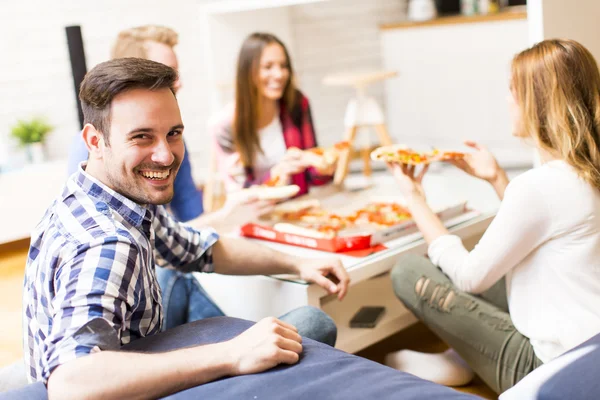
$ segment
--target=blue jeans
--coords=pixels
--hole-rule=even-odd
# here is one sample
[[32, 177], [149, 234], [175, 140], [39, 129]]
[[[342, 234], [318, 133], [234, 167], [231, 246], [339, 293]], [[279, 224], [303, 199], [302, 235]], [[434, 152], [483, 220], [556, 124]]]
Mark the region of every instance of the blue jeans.
[[[209, 296], [198, 281], [193, 275], [166, 268], [156, 267], [156, 273], [158, 282], [162, 292], [163, 312], [164, 316], [163, 325], [163, 331], [192, 321], [225, 315]], [[298, 330], [300, 335], [334, 347], [337, 336], [337, 329], [334, 322], [326, 313], [314, 307], [304, 306], [291, 311], [278, 318], [295, 326]]]

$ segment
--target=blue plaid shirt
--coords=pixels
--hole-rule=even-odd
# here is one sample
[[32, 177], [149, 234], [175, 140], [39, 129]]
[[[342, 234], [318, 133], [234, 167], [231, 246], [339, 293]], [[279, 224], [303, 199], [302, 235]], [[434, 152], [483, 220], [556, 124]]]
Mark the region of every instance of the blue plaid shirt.
[[30, 381], [46, 381], [58, 365], [99, 350], [113, 350], [134, 340], [160, 332], [162, 323], [161, 293], [155, 275], [155, 265], [169, 265], [185, 272], [197, 271], [212, 272], [212, 246], [219, 238], [213, 229], [199, 231], [175, 221], [162, 206], [142, 206], [117, 193], [84, 172], [85, 162], [78, 171], [70, 177], [61, 195], [55, 200], [33, 233], [27, 263], [23, 298], [24, 320], [24, 346], [25, 360]]

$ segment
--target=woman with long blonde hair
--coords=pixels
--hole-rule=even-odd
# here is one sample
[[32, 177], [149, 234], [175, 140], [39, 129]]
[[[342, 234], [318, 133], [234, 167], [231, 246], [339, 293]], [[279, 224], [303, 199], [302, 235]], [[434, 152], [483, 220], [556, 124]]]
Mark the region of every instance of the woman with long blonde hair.
[[600, 75], [596, 61], [586, 48], [573, 40], [546, 40], [516, 55], [512, 62], [509, 100], [514, 134], [534, 144], [539, 152], [542, 165], [526, 172], [510, 182], [488, 149], [470, 142], [475, 151], [454, 164], [468, 173], [489, 182], [502, 200], [497, 215], [475, 248], [467, 252], [459, 237], [450, 234], [427, 205], [421, 183], [426, 169], [416, 174], [413, 166], [390, 165], [415, 221], [427, 241], [429, 259], [413, 256], [399, 260], [392, 273], [393, 286], [397, 296], [411, 311], [454, 350], [435, 357], [406, 352], [389, 355], [388, 362], [408, 371], [424, 357], [451, 368], [434, 380], [444, 383], [464, 383], [465, 373], [457, 380], [453, 374], [469, 368], [460, 365], [463, 360], [498, 394], [513, 386], [535, 368], [551, 360], [600, 332]]
[[299, 195], [306, 193], [310, 185], [318, 185], [328, 182], [333, 172], [333, 167], [322, 171], [311, 166], [311, 161], [301, 152], [295, 150], [317, 147], [317, 143], [308, 99], [296, 88], [293, 68], [289, 54], [283, 42], [273, 35], [268, 33], [257, 32], [248, 36], [242, 45], [238, 58], [235, 91], [235, 102], [227, 107], [212, 121], [211, 126], [217, 169], [225, 182], [227, 191], [232, 191], [255, 184], [260, 184], [274, 177], [278, 177], [281, 182], [293, 183], [300, 187]]

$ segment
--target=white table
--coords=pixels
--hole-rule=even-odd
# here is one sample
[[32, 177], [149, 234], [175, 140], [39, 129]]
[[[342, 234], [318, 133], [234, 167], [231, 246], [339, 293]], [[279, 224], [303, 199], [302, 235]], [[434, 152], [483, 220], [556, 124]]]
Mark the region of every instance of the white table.
[[[345, 299], [341, 301], [316, 285], [310, 285], [291, 277], [279, 276], [275, 277], [259, 276], [227, 276], [215, 274], [198, 274], [199, 279], [207, 291], [227, 315], [252, 320], [258, 320], [269, 315], [278, 316], [303, 305], [310, 305], [324, 310], [334, 319], [338, 328], [338, 339], [336, 347], [353, 354], [401, 330], [414, 323], [416, 319], [396, 298], [393, 292], [389, 273], [400, 255], [412, 253], [426, 254], [426, 244], [420, 232], [386, 243], [388, 249], [363, 258], [344, 256], [340, 257], [351, 278], [351, 287]], [[468, 220], [460, 222], [458, 217], [448, 221], [451, 232], [461, 237], [468, 247], [477, 241], [489, 225], [495, 213], [491, 211], [471, 215]], [[366, 305], [381, 305], [386, 307], [386, 314], [374, 329], [349, 328], [349, 320], [359, 308]], [[305, 257], [336, 257], [335, 254], [275, 243], [261, 241], [260, 242], [284, 252]], [[347, 202], [352, 203], [351, 196], [360, 196], [364, 194], [343, 194], [349, 198]], [[382, 187], [394, 187], [389, 185], [378, 185], [380, 191]]]

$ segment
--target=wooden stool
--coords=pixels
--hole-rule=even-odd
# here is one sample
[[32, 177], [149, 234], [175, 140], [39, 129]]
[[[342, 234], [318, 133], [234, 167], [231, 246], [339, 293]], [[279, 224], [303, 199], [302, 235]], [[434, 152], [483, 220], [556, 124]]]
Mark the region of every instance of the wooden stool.
[[[335, 185], [341, 185], [347, 175], [351, 153], [358, 128], [366, 127], [374, 128], [381, 145], [388, 145], [393, 144], [385, 124], [385, 118], [382, 109], [373, 97], [367, 95], [366, 89], [369, 84], [397, 76], [397, 71], [375, 71], [377, 72], [337, 74], [326, 76], [323, 81], [324, 85], [337, 86], [353, 86], [356, 90], [356, 95], [349, 102], [345, 112], [344, 124], [346, 131], [344, 140], [350, 142], [350, 148], [344, 151], [340, 156], [334, 178]], [[370, 148], [364, 147], [359, 150], [364, 164], [363, 172], [367, 176], [371, 175], [370, 156]]]

